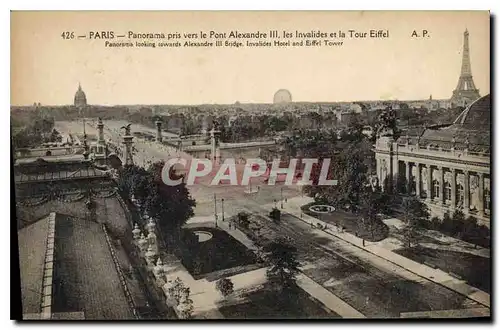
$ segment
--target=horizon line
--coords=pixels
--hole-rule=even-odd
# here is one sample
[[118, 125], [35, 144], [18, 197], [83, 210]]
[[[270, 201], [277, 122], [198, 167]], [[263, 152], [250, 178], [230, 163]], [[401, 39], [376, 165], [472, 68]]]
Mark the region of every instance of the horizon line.
[[[139, 103], [131, 104], [133, 103], [123, 104], [87, 104], [87, 106], [111, 107], [126, 106], [143, 106], [147, 107], [162, 106], [205, 106], [210, 105], [227, 106], [250, 105], [272, 105], [281, 106], [293, 104], [330, 104], [353, 103], [364, 103], [387, 102], [399, 102], [403, 103], [407, 102], [440, 101], [451, 101], [451, 97], [449, 98], [403, 99], [386, 99], [372, 100], [328, 101], [295, 101], [279, 103], [267, 102], [238, 102], [238, 101], [231, 103], [179, 103], [157, 103], [153, 104]], [[40, 104], [40, 107], [75, 107], [75, 104]], [[11, 104], [10, 107], [35, 107], [39, 105], [30, 104], [18, 105]]]

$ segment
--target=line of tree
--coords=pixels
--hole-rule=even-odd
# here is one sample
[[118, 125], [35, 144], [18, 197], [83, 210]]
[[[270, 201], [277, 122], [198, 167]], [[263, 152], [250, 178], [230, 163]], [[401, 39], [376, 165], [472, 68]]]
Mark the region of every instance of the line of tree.
[[12, 120], [12, 140], [14, 148], [30, 148], [38, 146], [43, 143], [48, 142], [61, 142], [62, 138], [57, 130], [54, 129], [54, 118], [48, 118], [36, 117], [28, 122]]
[[[164, 161], [159, 161], [154, 163], [147, 169], [134, 165], [126, 165], [119, 170], [118, 189], [126, 198], [135, 198], [138, 202], [140, 206], [140, 212], [147, 215], [155, 220], [168, 248], [176, 248], [179, 244], [181, 237], [181, 227], [185, 224], [188, 219], [194, 215], [193, 209], [196, 204], [195, 200], [191, 197], [189, 191], [184, 183], [174, 186], [166, 185], [161, 178]], [[171, 179], [176, 179], [180, 178], [173, 169], [170, 173]]]
[[292, 245], [289, 241], [284, 238], [280, 238], [273, 242], [264, 247], [265, 259], [269, 265], [269, 266], [266, 272], [268, 283], [272, 289], [278, 292], [281, 297], [286, 298], [289, 294], [293, 292], [296, 285], [296, 278], [300, 270], [300, 264], [298, 261], [298, 255], [296, 247]]

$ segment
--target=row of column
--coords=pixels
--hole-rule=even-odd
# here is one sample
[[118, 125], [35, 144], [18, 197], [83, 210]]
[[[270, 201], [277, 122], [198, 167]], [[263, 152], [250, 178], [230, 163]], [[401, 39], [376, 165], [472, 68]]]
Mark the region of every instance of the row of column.
[[[445, 172], [443, 166], [434, 166], [427, 164], [421, 164], [427, 167], [426, 175], [427, 189], [425, 199], [430, 202], [433, 198], [433, 186], [434, 188], [432, 177], [433, 167], [437, 168], [438, 174], [438, 186], [439, 184], [438, 196], [440, 204], [446, 204], [444, 188], [445, 188], [445, 179], [444, 181]], [[422, 181], [420, 167], [421, 163], [413, 163], [406, 161], [405, 164], [405, 177], [407, 181], [406, 189], [409, 194], [412, 190], [412, 176], [410, 171], [412, 164], [417, 168], [415, 179], [415, 192], [417, 196], [422, 197]], [[478, 203], [477, 208], [480, 216], [484, 216], [485, 205], [484, 200], [484, 173], [476, 172], [478, 179]], [[464, 204], [463, 204], [465, 213], [468, 213], [470, 208], [470, 171], [462, 171], [464, 178], [463, 192], [464, 196]], [[450, 184], [451, 188], [451, 194], [450, 199], [452, 209], [455, 209], [457, 205], [457, 170], [453, 168], [449, 168], [449, 172], [451, 173], [451, 180]]]

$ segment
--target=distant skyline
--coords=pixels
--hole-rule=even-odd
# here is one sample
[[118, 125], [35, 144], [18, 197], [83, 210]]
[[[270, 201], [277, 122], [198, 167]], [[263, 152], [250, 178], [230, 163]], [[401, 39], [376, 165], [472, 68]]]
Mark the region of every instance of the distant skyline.
[[[88, 103], [96, 105], [180, 105], [254, 103], [272, 103], [274, 94], [279, 88], [291, 91], [294, 102], [331, 102], [428, 99], [431, 94], [434, 99], [450, 99], [460, 74], [464, 30], [468, 28], [473, 79], [482, 96], [490, 93], [490, 32], [489, 13], [468, 11], [433, 12], [13, 12], [11, 26], [11, 105], [31, 105], [36, 102], [45, 105], [68, 105], [73, 103], [73, 98], [80, 82], [87, 96]], [[77, 35], [95, 31], [114, 31], [125, 34], [129, 31], [149, 33], [164, 32], [197, 32], [204, 30], [254, 32], [258, 30], [266, 32], [272, 29], [307, 32], [312, 30], [333, 31], [354, 29], [358, 31], [373, 29], [389, 30], [391, 36], [386, 39], [344, 39], [344, 45], [339, 47], [267, 48], [154, 48], [105, 48], [102, 40], [64, 40], [61, 36], [62, 31], [74, 31]], [[429, 30], [429, 38], [411, 38], [411, 32]]]

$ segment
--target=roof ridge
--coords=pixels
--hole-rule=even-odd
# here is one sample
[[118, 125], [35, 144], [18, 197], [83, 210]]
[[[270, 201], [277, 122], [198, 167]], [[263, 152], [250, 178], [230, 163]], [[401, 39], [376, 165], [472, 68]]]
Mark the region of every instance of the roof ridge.
[[55, 233], [55, 229], [56, 213], [52, 211], [49, 216], [48, 223], [47, 236], [44, 267], [43, 266], [42, 292], [40, 305], [41, 317], [43, 319], [50, 319], [52, 310], [52, 286], [54, 267]]
[[485, 100], [486, 98], [490, 98], [490, 94], [488, 94], [479, 98], [474, 101], [463, 110], [455, 120], [453, 123], [454, 124], [461, 125], [461, 127], [464, 123], [466, 118], [473, 106], [480, 102], [481, 101]]

